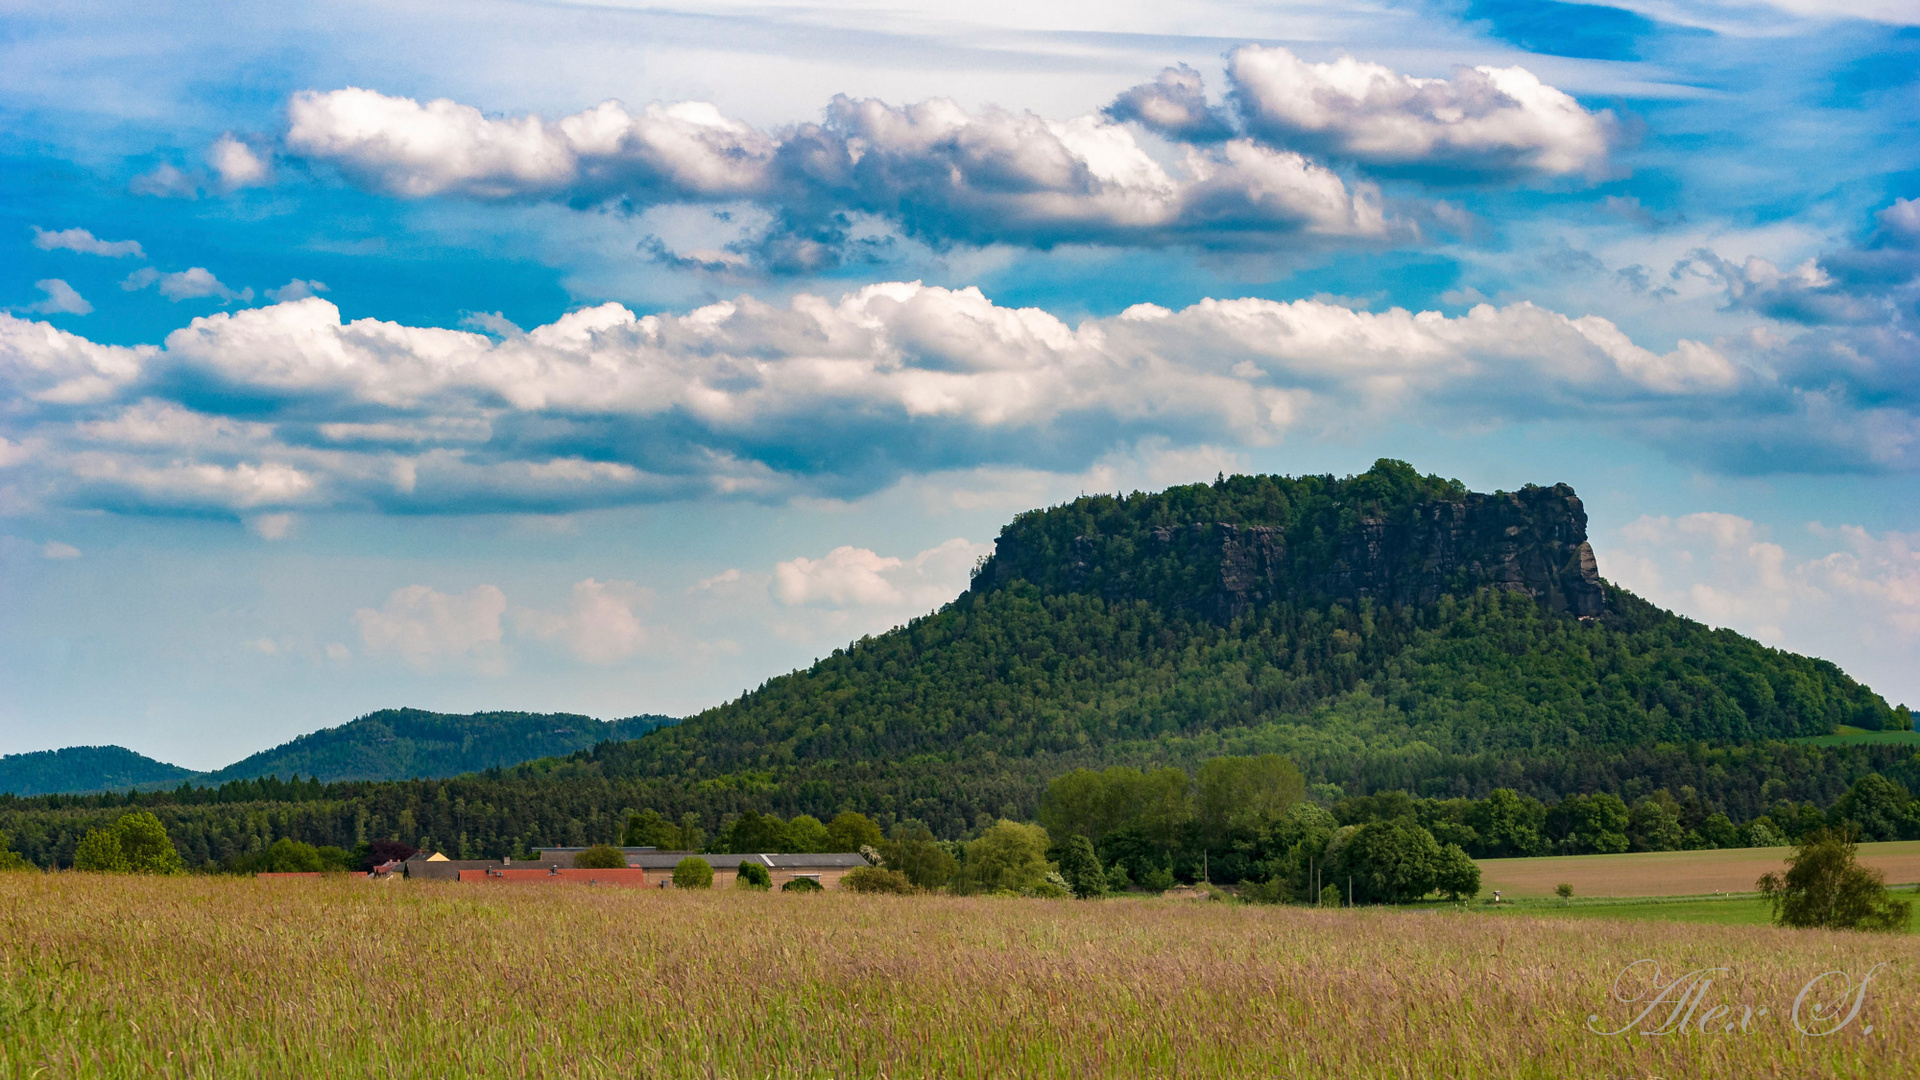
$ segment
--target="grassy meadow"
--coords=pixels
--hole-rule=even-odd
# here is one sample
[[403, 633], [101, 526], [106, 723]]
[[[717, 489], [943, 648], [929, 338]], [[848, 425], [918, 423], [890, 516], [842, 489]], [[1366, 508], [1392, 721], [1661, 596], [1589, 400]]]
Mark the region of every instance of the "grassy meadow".
[[[1920, 1016], [1913, 1007], [1920, 937], [1387, 909], [1340, 911], [1133, 898], [1097, 902], [637, 890], [564, 885], [482, 889], [453, 883], [114, 877], [71, 874], [0, 874], [0, 1077], [782, 1076], [1825, 1077], [1896, 1074], [1899, 1061], [1920, 1059]], [[1608, 998], [1617, 973], [1640, 958], [1657, 959], [1666, 973], [1724, 965], [1706, 1005], [1769, 1007], [1747, 1031], [1655, 1035], [1601, 1035], [1639, 1010]], [[1830, 969], [1859, 974], [1884, 961], [1856, 1022], [1825, 1038], [1797, 1035], [1786, 1017], [1802, 984]]]
[[[1508, 898], [1550, 897], [1558, 883], [1572, 884], [1576, 898], [1672, 897], [1753, 892], [1758, 878], [1766, 872], [1782, 870], [1792, 848], [1774, 847], [1479, 860], [1483, 895], [1498, 889]], [[1883, 871], [1889, 884], [1920, 883], [1920, 840], [1858, 844], [1859, 863]]]

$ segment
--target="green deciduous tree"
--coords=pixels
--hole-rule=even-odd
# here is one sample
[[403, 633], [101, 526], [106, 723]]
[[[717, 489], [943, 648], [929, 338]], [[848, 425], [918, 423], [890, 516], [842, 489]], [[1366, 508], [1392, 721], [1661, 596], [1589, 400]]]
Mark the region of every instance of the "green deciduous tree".
[[738, 866], [735, 887], [743, 889], [770, 890], [772, 883], [771, 874], [763, 863], [743, 859]]
[[1333, 871], [1327, 875], [1329, 882], [1345, 886], [1350, 879], [1354, 903], [1410, 903], [1436, 888], [1444, 853], [1429, 832], [1411, 820], [1402, 818], [1356, 826], [1336, 851], [1329, 851]]
[[37, 869], [34, 864], [17, 852], [11, 849], [11, 836], [4, 831], [0, 831], [0, 871], [13, 871]]
[[1914, 801], [1904, 786], [1877, 773], [1871, 773], [1855, 782], [1835, 805], [1829, 817], [1841, 822], [1851, 823], [1856, 829], [1859, 839], [1867, 841], [1890, 841], [1910, 838], [1917, 832]]
[[966, 860], [960, 871], [963, 889], [972, 892], [1005, 892], [1018, 893], [1041, 888], [1049, 872], [1056, 870], [1045, 858], [1049, 847], [1048, 833], [1042, 827], [1001, 819], [966, 846]]
[[1522, 796], [1509, 788], [1497, 788], [1476, 806], [1470, 820], [1476, 832], [1484, 857], [1523, 857], [1541, 854], [1547, 849], [1542, 833], [1545, 825], [1546, 809], [1538, 800]]
[[1786, 873], [1770, 872], [1758, 880], [1757, 888], [1772, 902], [1776, 924], [1783, 926], [1873, 930], [1905, 930], [1911, 917], [1911, 902], [1894, 900], [1886, 891], [1883, 872], [1857, 864], [1857, 847], [1850, 832], [1822, 829], [1804, 835], [1788, 858]]
[[1106, 872], [1100, 863], [1092, 843], [1086, 836], [1072, 836], [1059, 850], [1058, 861], [1059, 872], [1075, 896], [1085, 899], [1103, 895], [1107, 890]]
[[1686, 834], [1681, 822], [1677, 805], [1670, 795], [1664, 790], [1638, 800], [1630, 811], [1627, 830], [1630, 849], [1636, 851], [1675, 851], [1685, 848]]
[[1255, 757], [1225, 756], [1212, 758], [1201, 764], [1196, 779], [1197, 795], [1195, 817], [1205, 834], [1219, 835], [1264, 829], [1305, 798], [1305, 780], [1293, 762], [1275, 753]]
[[788, 821], [784, 830], [786, 847], [778, 850], [800, 853], [817, 853], [833, 850], [833, 842], [828, 828], [817, 819], [809, 815], [801, 814]]
[[1471, 900], [1481, 889], [1481, 869], [1458, 845], [1448, 844], [1442, 847], [1435, 869], [1434, 887], [1451, 901]]
[[164, 827], [152, 812], [138, 811], [122, 815], [110, 828], [92, 831], [76, 846], [75, 868], [79, 870], [162, 874], [180, 873], [183, 869], [180, 857]]
[[846, 853], [859, 852], [864, 847], [878, 848], [884, 838], [879, 826], [866, 816], [857, 812], [847, 811], [835, 816], [827, 826], [828, 840], [828, 851]]
[[1547, 813], [1547, 829], [1558, 841], [1559, 849], [1568, 854], [1620, 853], [1628, 850], [1629, 811], [1623, 801], [1610, 793], [1568, 796]]
[[915, 887], [932, 890], [947, 885], [957, 874], [959, 866], [957, 861], [937, 840], [923, 824], [903, 822], [895, 826], [891, 837], [879, 846], [884, 867], [902, 873]]
[[690, 856], [683, 859], [676, 865], [673, 875], [674, 884], [678, 888], [711, 888], [714, 875], [712, 867], [706, 860], [696, 857]]

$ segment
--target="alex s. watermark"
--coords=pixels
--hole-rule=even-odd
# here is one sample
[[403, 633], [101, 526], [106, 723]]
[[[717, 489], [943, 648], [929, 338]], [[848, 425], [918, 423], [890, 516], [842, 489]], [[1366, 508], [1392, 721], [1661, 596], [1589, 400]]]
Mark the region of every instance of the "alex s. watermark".
[[[1716, 981], [1732, 969], [1713, 967], [1690, 970], [1663, 981], [1659, 963], [1644, 958], [1625, 967], [1613, 981], [1612, 999], [1637, 1011], [1620, 1026], [1608, 1029], [1598, 1014], [1587, 1016], [1587, 1029], [1599, 1035], [1614, 1036], [1632, 1033], [1647, 1035], [1717, 1035], [1750, 1034], [1766, 1026], [1780, 1024], [1781, 1016], [1765, 1004], [1737, 1003], [1715, 998], [1712, 990]], [[1857, 1023], [1873, 980], [1886, 965], [1881, 962], [1855, 980], [1847, 971], [1835, 970], [1815, 975], [1802, 985], [1785, 1018], [1795, 1032], [1810, 1037], [1831, 1036]], [[1862, 1034], [1872, 1034], [1873, 1024], [1861, 1022], [1858, 1029]]]

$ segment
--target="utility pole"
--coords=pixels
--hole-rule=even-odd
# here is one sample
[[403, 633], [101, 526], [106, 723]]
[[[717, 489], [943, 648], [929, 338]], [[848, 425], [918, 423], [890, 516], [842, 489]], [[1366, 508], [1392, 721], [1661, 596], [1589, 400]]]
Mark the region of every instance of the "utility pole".
[[1351, 876], [1349, 874], [1348, 883], [1348, 906], [1350, 909], [1353, 905], [1353, 889]]

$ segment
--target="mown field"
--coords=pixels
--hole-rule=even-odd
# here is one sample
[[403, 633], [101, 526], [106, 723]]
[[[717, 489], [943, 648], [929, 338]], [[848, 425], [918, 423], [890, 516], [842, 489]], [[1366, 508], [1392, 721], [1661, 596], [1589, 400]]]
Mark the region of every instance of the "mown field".
[[[1573, 886], [1578, 898], [1608, 898], [1690, 896], [1718, 893], [1752, 893], [1761, 874], [1782, 870], [1791, 848], [1779, 847], [1479, 860], [1484, 896], [1497, 889], [1510, 898], [1549, 897], [1562, 881]], [[1888, 884], [1920, 883], [1920, 840], [1859, 844], [1858, 855], [1861, 864], [1884, 871]]]
[[[782, 1076], [1821, 1077], [1903, 1075], [1899, 1062], [1920, 1059], [1919, 938], [1821, 932], [1385, 910], [1338, 911], [1140, 899], [1093, 902], [603, 889], [570, 885], [505, 888], [360, 880], [137, 879], [73, 874], [0, 875], [0, 1076], [242, 1076]], [[1705, 1033], [1597, 1035], [1623, 1025], [1639, 1008], [1609, 999], [1617, 973], [1645, 957], [1666, 974], [1723, 966], [1701, 1010], [1729, 1004]], [[1858, 1018], [1834, 1034], [1812, 1038], [1793, 1031], [1792, 1004], [1806, 980], [1833, 969], [1862, 974], [1882, 962]], [[1725, 1027], [1740, 1005], [1766, 1006], [1744, 1033]]]

